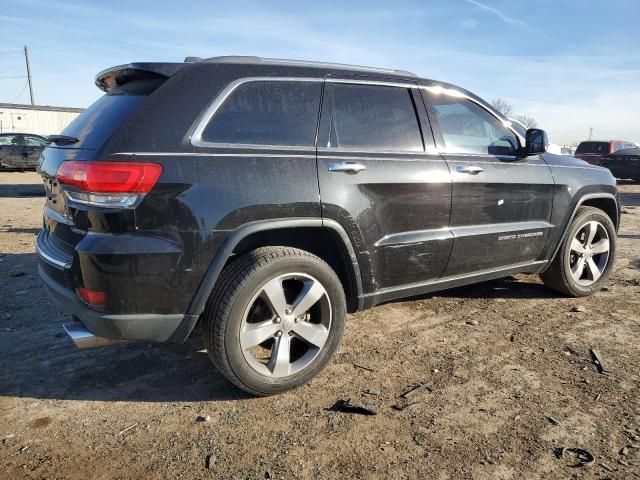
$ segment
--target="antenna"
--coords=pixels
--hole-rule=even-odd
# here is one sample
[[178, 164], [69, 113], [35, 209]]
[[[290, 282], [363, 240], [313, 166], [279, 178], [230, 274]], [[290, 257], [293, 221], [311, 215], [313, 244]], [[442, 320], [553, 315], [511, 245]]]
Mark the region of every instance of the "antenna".
[[28, 50], [26, 44], [24, 47], [24, 53], [25, 57], [27, 74], [29, 90], [30, 94], [31, 105], [35, 105], [31, 74], [28, 54]]
[[589, 135], [588, 140], [592, 140], [593, 134], [593, 127], [590, 127], [589, 131]]

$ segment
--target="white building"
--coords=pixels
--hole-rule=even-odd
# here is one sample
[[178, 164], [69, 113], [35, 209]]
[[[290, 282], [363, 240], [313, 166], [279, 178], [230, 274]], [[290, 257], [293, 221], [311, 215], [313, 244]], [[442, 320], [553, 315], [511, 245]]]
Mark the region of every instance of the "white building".
[[14, 132], [23, 133], [31, 133], [45, 136], [56, 134], [60, 134], [65, 127], [83, 111], [83, 109], [75, 108], [13, 104], [0, 103], [0, 133]]

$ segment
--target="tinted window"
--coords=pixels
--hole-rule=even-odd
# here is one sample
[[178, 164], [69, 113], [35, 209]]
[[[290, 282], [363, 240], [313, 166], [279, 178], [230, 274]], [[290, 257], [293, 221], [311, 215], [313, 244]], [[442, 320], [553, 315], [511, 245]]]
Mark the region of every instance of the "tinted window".
[[147, 96], [135, 96], [106, 94], [101, 97], [71, 122], [61, 134], [77, 138], [79, 142], [71, 145], [67, 148], [100, 148], [111, 136], [135, 111], [141, 107], [146, 100]]
[[424, 151], [418, 122], [410, 91], [405, 88], [362, 85], [334, 84], [330, 147], [336, 147], [406, 151]]
[[49, 143], [45, 138], [30, 136], [26, 136], [26, 141], [27, 145], [37, 147], [45, 146]]
[[235, 89], [216, 112], [204, 131], [202, 138], [207, 142], [264, 145], [303, 146], [314, 146], [322, 85], [321, 82], [269, 81], [256, 81], [242, 84]]
[[580, 143], [576, 150], [576, 154], [609, 154], [609, 142], [585, 141]]
[[516, 135], [506, 127], [495, 117], [483, 108], [470, 100], [442, 95], [428, 94], [434, 108], [447, 153], [467, 153], [497, 155], [513, 155], [518, 147], [518, 141]]

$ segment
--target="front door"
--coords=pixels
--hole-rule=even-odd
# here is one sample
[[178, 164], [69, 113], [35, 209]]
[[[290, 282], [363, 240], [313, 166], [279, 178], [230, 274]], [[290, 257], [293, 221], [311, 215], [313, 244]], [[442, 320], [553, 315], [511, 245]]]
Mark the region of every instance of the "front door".
[[438, 148], [446, 159], [452, 174], [453, 184], [450, 228], [454, 238], [451, 257], [445, 272], [446, 277], [455, 276], [531, 263], [539, 260], [549, 232], [554, 184], [550, 169], [540, 156], [519, 157], [517, 153], [522, 141], [505, 123], [475, 100], [461, 93], [428, 87], [421, 90], [429, 111]]
[[356, 248], [363, 275], [365, 293], [436, 279], [444, 272], [453, 241], [448, 230], [451, 199], [451, 177], [446, 163], [435, 150], [433, 137], [419, 91], [413, 83], [387, 83], [381, 80], [364, 80], [360, 79], [327, 77], [317, 144], [320, 191], [323, 218], [337, 220], [350, 235]]

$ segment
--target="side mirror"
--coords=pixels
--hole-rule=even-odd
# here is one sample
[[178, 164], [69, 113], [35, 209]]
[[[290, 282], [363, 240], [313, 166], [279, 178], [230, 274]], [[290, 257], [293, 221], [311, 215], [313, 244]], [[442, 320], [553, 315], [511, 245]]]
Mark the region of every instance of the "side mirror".
[[548, 140], [547, 134], [544, 130], [532, 128], [526, 131], [526, 143], [525, 147], [526, 155], [534, 155], [538, 154], [543, 153], [547, 150]]

